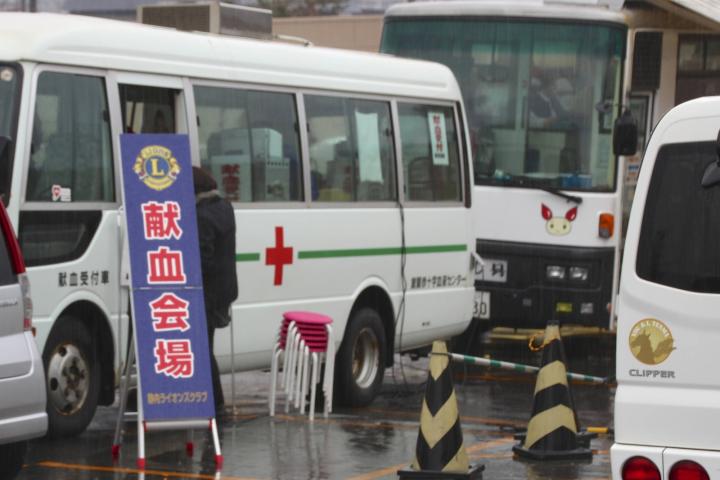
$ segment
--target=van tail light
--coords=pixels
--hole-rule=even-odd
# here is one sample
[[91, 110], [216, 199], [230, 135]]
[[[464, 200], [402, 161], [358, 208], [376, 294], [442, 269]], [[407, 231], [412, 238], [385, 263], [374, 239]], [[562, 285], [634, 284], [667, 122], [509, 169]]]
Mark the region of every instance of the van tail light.
[[601, 238], [608, 239], [613, 237], [614, 233], [614, 215], [610, 213], [602, 213], [599, 215], [598, 228], [598, 234]]
[[644, 457], [636, 456], [627, 460], [623, 466], [622, 471], [622, 480], [661, 480], [661, 475], [657, 466], [650, 460]]
[[26, 273], [18, 274], [18, 279], [21, 290], [23, 301], [23, 327], [24, 331], [33, 331], [33, 336], [34, 333], [32, 321], [33, 309], [33, 305], [30, 292], [30, 284]]
[[0, 228], [4, 234], [14, 273], [17, 275], [21, 289], [23, 300], [23, 329], [26, 331], [32, 331], [32, 301], [30, 295], [30, 287], [26, 272], [25, 262], [16, 236], [4, 206], [0, 205]]
[[689, 460], [686, 460], [675, 463], [670, 471], [669, 480], [709, 480], [709, 475], [703, 467], [697, 463]]

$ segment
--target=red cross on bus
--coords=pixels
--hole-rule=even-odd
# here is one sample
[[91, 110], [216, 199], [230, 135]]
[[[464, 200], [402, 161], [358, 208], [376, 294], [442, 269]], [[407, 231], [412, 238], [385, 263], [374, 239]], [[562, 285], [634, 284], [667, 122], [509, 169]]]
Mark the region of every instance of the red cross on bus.
[[283, 273], [283, 269], [284, 265], [289, 265], [293, 263], [293, 248], [284, 246], [284, 231], [283, 227], [279, 226], [275, 228], [275, 246], [266, 249], [266, 265], [274, 266], [274, 286], [282, 285]]

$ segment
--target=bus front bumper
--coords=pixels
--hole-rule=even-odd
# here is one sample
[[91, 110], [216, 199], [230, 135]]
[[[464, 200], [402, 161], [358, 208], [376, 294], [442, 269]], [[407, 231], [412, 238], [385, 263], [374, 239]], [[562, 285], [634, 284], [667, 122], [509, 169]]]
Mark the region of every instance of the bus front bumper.
[[[565, 325], [578, 325], [608, 328], [610, 323], [609, 305], [611, 301], [614, 255], [614, 248], [593, 248], [482, 241], [477, 242], [477, 251], [485, 264], [476, 271], [475, 317], [488, 322], [491, 327], [532, 328], [544, 328], [548, 321], [556, 320]], [[570, 278], [570, 270], [588, 273], [584, 279]], [[557, 273], [554, 279], [549, 272]]]

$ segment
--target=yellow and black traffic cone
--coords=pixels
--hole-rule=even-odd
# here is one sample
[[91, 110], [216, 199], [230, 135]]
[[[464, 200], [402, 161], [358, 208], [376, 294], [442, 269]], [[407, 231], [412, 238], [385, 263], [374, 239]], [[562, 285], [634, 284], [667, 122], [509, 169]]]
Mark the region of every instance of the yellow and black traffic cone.
[[555, 460], [592, 459], [592, 450], [580, 446], [578, 436], [578, 425], [567, 375], [565, 355], [557, 323], [549, 323], [546, 329], [541, 366], [536, 382], [532, 415], [524, 438], [521, 444], [513, 447], [513, 451], [520, 457], [535, 460]]
[[483, 465], [470, 465], [463, 441], [456, 396], [454, 390], [449, 358], [445, 342], [437, 341], [433, 344], [425, 395], [421, 411], [420, 426], [416, 450], [416, 457], [410, 468], [398, 471], [399, 479], [452, 479], [477, 480], [482, 479]]

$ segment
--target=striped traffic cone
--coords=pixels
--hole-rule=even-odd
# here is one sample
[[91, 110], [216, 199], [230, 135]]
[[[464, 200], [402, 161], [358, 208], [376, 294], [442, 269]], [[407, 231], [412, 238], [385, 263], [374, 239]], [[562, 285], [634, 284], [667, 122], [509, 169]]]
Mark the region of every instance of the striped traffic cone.
[[421, 411], [420, 426], [416, 450], [416, 457], [409, 469], [398, 471], [399, 479], [481, 479], [484, 465], [470, 466], [463, 441], [456, 396], [454, 392], [451, 369], [446, 344], [442, 340], [433, 343], [425, 395]]
[[513, 447], [513, 451], [520, 457], [535, 460], [557, 460], [592, 459], [592, 450], [581, 447], [578, 441], [578, 425], [567, 377], [565, 355], [557, 323], [549, 323], [545, 332], [544, 346], [541, 365], [536, 382], [532, 416], [523, 442]]

